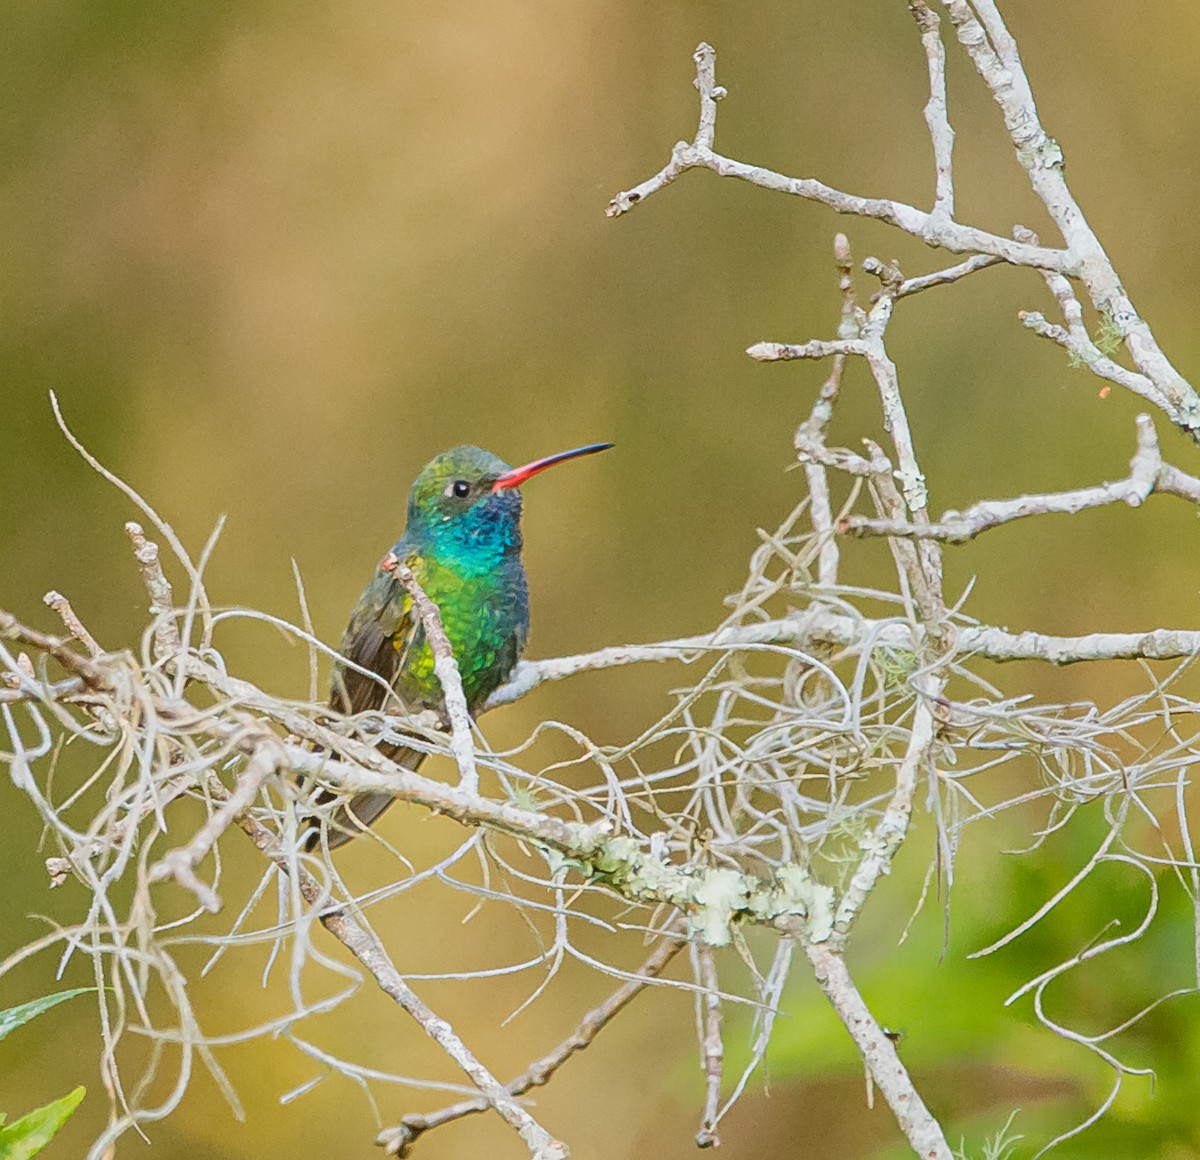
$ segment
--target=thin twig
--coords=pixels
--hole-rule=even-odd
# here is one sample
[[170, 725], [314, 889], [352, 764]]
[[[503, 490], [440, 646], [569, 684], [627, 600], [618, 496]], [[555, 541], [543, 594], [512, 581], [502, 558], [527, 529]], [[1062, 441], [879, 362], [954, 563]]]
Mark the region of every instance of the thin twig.
[[133, 520], [125, 523], [125, 530], [131, 541], [145, 586], [151, 598], [150, 610], [154, 625], [154, 657], [160, 663], [181, 653], [182, 645], [177, 624], [174, 619], [174, 599], [172, 587], [163, 570], [157, 544], [147, 539], [141, 525]]
[[[535, 1062], [521, 1075], [509, 1082], [506, 1089], [515, 1098], [536, 1087], [545, 1085], [572, 1056], [587, 1048], [612, 1019], [658, 977], [688, 941], [681, 936], [667, 932], [637, 972], [604, 1000], [582, 1017], [573, 1032], [549, 1053]], [[462, 1118], [488, 1110], [492, 1104], [481, 1096], [454, 1104], [433, 1113], [408, 1115], [395, 1127], [381, 1132], [376, 1142], [384, 1147], [387, 1155], [407, 1157], [418, 1137], [430, 1130]]]
[[[110, 670], [103, 661], [83, 657], [69, 647], [66, 640], [46, 634], [21, 624], [12, 614], [0, 609], [0, 638], [14, 640], [52, 657], [67, 671], [76, 675], [86, 687], [99, 690], [110, 688]], [[48, 685], [38, 691], [44, 696], [52, 696], [56, 686]], [[31, 673], [25, 673], [26, 682], [32, 682], [34, 678]]]
[[936, 192], [933, 213], [949, 219], [954, 216], [954, 190], [952, 160], [954, 133], [948, 118], [946, 86], [946, 56], [940, 33], [940, 20], [924, 0], [909, 0], [909, 8], [920, 30], [922, 43], [927, 59], [930, 89], [930, 98], [925, 107], [924, 114], [934, 151], [936, 182]]
[[99, 656], [103, 651], [89, 631], [81, 622], [67, 598], [56, 590], [50, 590], [43, 598], [44, 603], [58, 614], [73, 637], [81, 642], [93, 658]]
[[[90, 467], [119, 490], [148, 517], [163, 536], [187, 572], [195, 590], [208, 634], [210, 614], [200, 574], [173, 529], [133, 487], [101, 463], [83, 444], [67, 426], [55, 392], [50, 390], [49, 396], [55, 419], [65, 438]], [[138, 548], [134, 529], [141, 530], [131, 522], [125, 527]], [[144, 577], [157, 566], [157, 560], [148, 562], [143, 571]], [[156, 593], [152, 593], [152, 603], [159, 604], [158, 596], [163, 590], [160, 584]], [[164, 592], [171, 593], [168, 584]]]
[[952, 284], [978, 271], [1004, 264], [1004, 260], [996, 255], [976, 254], [957, 264], [929, 274], [905, 279], [896, 294], [896, 298], [903, 298], [939, 286]]
[[[827, 471], [823, 456], [826, 435], [839, 394], [846, 360], [844, 355], [836, 355], [829, 375], [815, 400], [809, 416], [796, 432], [795, 445], [804, 466], [810, 499], [810, 515], [813, 528], [820, 544], [818, 559], [818, 584], [830, 588], [837, 583], [839, 550], [834, 530]], [[849, 241], [843, 233], [835, 236], [833, 249], [842, 301], [840, 330], [856, 329], [855, 316], [856, 305], [852, 274], [852, 260]]]
[[700, 1051], [701, 1055], [701, 1069], [705, 1078], [706, 1095], [701, 1125], [696, 1135], [696, 1145], [701, 1148], [717, 1147], [721, 1144], [717, 1133], [723, 1072], [724, 1052], [721, 999], [714, 953], [709, 945], [701, 943], [695, 949], [701, 991], [698, 998], [702, 1010]]

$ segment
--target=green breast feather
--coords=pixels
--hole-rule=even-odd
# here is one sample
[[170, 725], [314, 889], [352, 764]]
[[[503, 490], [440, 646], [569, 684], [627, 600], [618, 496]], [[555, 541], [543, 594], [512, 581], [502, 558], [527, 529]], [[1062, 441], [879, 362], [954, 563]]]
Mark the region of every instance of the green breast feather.
[[[474, 709], [507, 679], [521, 654], [528, 629], [528, 608], [523, 569], [502, 567], [486, 574], [465, 574], [452, 563], [416, 554], [408, 560], [419, 583], [437, 606], [460, 671], [467, 703]], [[402, 626], [392, 643], [401, 654], [395, 687], [409, 707], [441, 705], [442, 693], [435, 672], [434, 657], [422, 627], [414, 619], [408, 594], [395, 582], [405, 606]]]

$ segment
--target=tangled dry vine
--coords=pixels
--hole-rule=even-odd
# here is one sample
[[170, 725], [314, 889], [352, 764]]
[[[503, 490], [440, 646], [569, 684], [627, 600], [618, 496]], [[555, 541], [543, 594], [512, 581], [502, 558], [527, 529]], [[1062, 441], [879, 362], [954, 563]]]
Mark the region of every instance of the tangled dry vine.
[[[1198, 741], [1186, 725], [1199, 708], [1175, 690], [1175, 678], [1200, 650], [1200, 632], [1169, 629], [1056, 637], [980, 624], [945, 601], [942, 549], [1010, 521], [1116, 502], [1136, 507], [1157, 491], [1200, 504], [1200, 481], [1163, 461], [1151, 417], [1140, 416], [1128, 478], [1068, 492], [987, 501], [936, 519], [886, 332], [900, 302], [1003, 263], [1037, 270], [1060, 308], [1063, 326], [1026, 312], [1024, 323], [1194, 436], [1200, 425], [1200, 399], [1164, 356], [1064, 182], [1061, 149], [1043, 130], [1016, 47], [992, 0], [944, 0], [940, 5], [1003, 115], [1017, 161], [1063, 237], [1053, 248], [1018, 227], [1010, 239], [958, 222], [941, 24], [929, 2], [908, 0], [928, 66], [935, 194], [931, 210], [843, 193], [813, 179], [793, 178], [716, 154], [716, 52], [705, 43], [695, 51], [700, 126], [657, 174], [611, 200], [609, 215], [625, 214], [690, 169], [703, 168], [894, 225], [934, 246], [970, 255], [959, 264], [915, 278], [872, 258], [861, 267], [879, 285], [868, 302], [859, 297], [849, 241], [838, 234], [833, 251], [842, 304], [835, 338], [751, 346], [757, 361], [830, 359], [830, 373], [794, 440], [809, 493], [752, 555], [747, 580], [720, 626], [698, 636], [521, 664], [489, 709], [581, 672], [656, 661], [700, 671], [664, 713], [623, 746], [600, 746], [566, 723], [544, 722], [526, 745], [496, 753], [466, 714], [457, 669], [433, 607], [411, 576], [404, 576], [436, 647], [451, 729], [432, 719], [366, 714], [352, 720], [231, 676], [220, 643], [249, 618], [268, 621], [319, 655], [333, 653], [308, 630], [260, 612], [215, 610], [203, 578], [216, 534], [195, 560], [147, 502], [96, 462], [62, 425], [82, 456], [128, 494], [187, 582], [188, 596], [178, 601], [155, 542], [137, 522], [126, 526], [150, 601], [150, 624], [138, 649], [103, 650], [59, 592], [46, 596], [68, 634], [54, 637], [0, 611], [0, 713], [9, 739], [0, 757], [37, 808], [51, 843], [50, 885], [77, 882], [87, 901], [78, 920], [9, 956], [0, 971], [50, 948], [89, 959], [95, 976], [111, 1123], [88, 1155], [99, 1160], [122, 1134], [167, 1116], [181, 1101], [199, 1062], [238, 1106], [215, 1049], [261, 1036], [283, 1036], [322, 1071], [359, 1082], [439, 1086], [339, 1058], [299, 1034], [305, 1018], [347, 1003], [362, 977], [322, 948], [321, 926], [446, 1053], [466, 1076], [447, 1108], [406, 1118], [377, 1137], [389, 1155], [405, 1155], [425, 1132], [465, 1116], [495, 1110], [539, 1160], [570, 1154], [519, 1097], [552, 1077], [650, 986], [671, 987], [694, 999], [706, 1096], [696, 1142], [716, 1145], [722, 1120], [764, 1059], [794, 959], [803, 957], [861, 1053], [867, 1072], [919, 1156], [951, 1160], [944, 1132], [856, 987], [843, 956], [857, 919], [905, 841], [922, 787], [937, 830], [936, 871], [950, 881], [964, 830], [1004, 809], [1044, 802], [1047, 829], [1061, 825], [1086, 801], [1103, 800], [1108, 834], [1077, 874], [989, 953], [1038, 922], [1100, 864], [1124, 864], [1150, 884], [1145, 918], [1136, 930], [1096, 941], [1026, 984], [1042, 1022], [1106, 1060], [1115, 1074], [1111, 1095], [1072, 1135], [1102, 1115], [1133, 1068], [1110, 1045], [1143, 1011], [1106, 1033], [1086, 1035], [1051, 1021], [1041, 1002], [1048, 985], [1080, 964], [1140, 936], [1156, 915], [1158, 867], [1171, 866], [1194, 899], [1200, 896], [1184, 790]], [[570, 960], [614, 976], [618, 986], [564, 1041], [507, 1084], [490, 1074], [459, 1031], [422, 1001], [370, 924], [371, 907], [427, 881], [520, 908], [545, 941], [526, 963], [449, 973], [464, 982], [506, 971], [544, 971], [537, 992]], [[390, 886], [366, 893], [344, 882], [325, 851], [304, 854], [296, 828], [314, 809], [315, 786], [340, 796], [378, 789], [460, 824], [461, 840], [431, 865], [409, 869], [378, 834], [365, 837], [398, 871]], [[211, 944], [216, 958], [264, 943], [287, 949], [290, 1006], [260, 1023], [220, 1037], [205, 1030], [179, 950], [187, 940]], [[1180, 660], [1172, 671], [1148, 674], [1145, 693], [1113, 705], [1042, 705], [1003, 696], [986, 680], [985, 665], [1017, 659], [1066, 664], [1105, 659]], [[848, 360], [864, 360], [892, 443], [853, 450], [827, 442]], [[845, 537], [886, 537], [896, 569], [893, 589], [865, 591], [839, 580]], [[460, 773], [454, 784], [406, 771], [379, 755], [374, 744], [400, 731], [407, 745], [448, 755]], [[732, 1002], [752, 1004], [757, 1025], [750, 1061], [735, 1078], [726, 1075], [723, 1011]], [[526, 760], [543, 731], [566, 737], [591, 778], [562, 779]], [[258, 886], [228, 879], [221, 853], [244, 833], [264, 858]], [[1090, 337], [1076, 286], [1121, 338], [1134, 369], [1120, 365]], [[1180, 849], [1136, 850], [1124, 827], [1131, 814], [1151, 818], [1160, 837], [1172, 812]], [[88, 774], [64, 794], [52, 775], [62, 749], [91, 755]], [[1018, 797], [995, 796], [995, 773], [1019, 762], [1038, 773]], [[280, 884], [280, 921], [253, 929], [249, 918], [270, 884]], [[615, 949], [607, 963], [582, 950], [574, 935], [583, 925], [604, 931]], [[162, 1050], [130, 1063], [130, 1039], [179, 1049], [168, 1087]], [[652, 944], [639, 968], [619, 967], [630, 934]], [[239, 897], [240, 914], [215, 931], [200, 920]], [[751, 990], [740, 994], [727, 968], [740, 959], [753, 965]], [[313, 971], [342, 984], [314, 998]], [[690, 971], [672, 970], [687, 947]]]

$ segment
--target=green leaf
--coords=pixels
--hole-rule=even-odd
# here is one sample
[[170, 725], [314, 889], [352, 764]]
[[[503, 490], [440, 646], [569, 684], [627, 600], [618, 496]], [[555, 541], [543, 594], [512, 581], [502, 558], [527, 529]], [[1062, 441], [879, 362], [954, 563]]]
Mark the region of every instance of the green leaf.
[[85, 1095], [85, 1088], [81, 1086], [60, 1099], [33, 1111], [0, 1130], [0, 1160], [29, 1160], [40, 1152], [59, 1130], [74, 1111]]
[[74, 996], [94, 990], [96, 988], [78, 988], [55, 993], [15, 1007], [0, 1011], [0, 1040], [18, 1027], [28, 1022], [45, 1011]]

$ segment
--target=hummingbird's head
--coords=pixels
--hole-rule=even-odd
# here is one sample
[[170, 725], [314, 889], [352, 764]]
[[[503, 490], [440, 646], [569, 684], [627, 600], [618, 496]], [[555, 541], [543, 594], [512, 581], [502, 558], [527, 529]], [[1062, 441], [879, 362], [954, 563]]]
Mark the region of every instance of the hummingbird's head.
[[473, 445], [458, 446], [437, 456], [426, 465], [414, 481], [409, 496], [406, 539], [460, 565], [484, 571], [498, 563], [505, 554], [520, 551], [521, 483], [557, 463], [610, 448], [609, 443], [587, 445], [512, 468], [492, 453]]

